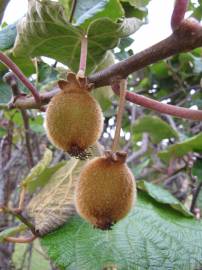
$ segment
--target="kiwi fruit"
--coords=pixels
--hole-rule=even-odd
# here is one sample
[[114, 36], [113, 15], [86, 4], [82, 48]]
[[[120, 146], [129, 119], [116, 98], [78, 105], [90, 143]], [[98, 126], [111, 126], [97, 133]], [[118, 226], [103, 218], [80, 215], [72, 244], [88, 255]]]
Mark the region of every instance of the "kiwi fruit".
[[67, 77], [67, 81], [63, 80], [59, 80], [58, 84], [62, 91], [51, 99], [46, 112], [45, 124], [48, 138], [56, 147], [68, 153], [72, 156], [82, 159], [86, 158], [87, 154], [86, 150], [98, 140], [101, 134], [103, 127], [103, 115], [100, 107], [96, 100], [90, 95], [89, 91], [92, 87], [92, 85], [87, 84], [86, 78], [81, 78], [77, 79], [75, 73], [69, 73]]
[[75, 191], [75, 203], [77, 211], [80, 215], [82, 217], [97, 228], [104, 230], [109, 229], [118, 221], [127, 215], [131, 208], [136, 197], [136, 188], [134, 176], [128, 167], [125, 162], [126, 155], [121, 153], [117, 153], [115, 158], [111, 158], [111, 156], [104, 156], [92, 159], [85, 165], [81, 172]]

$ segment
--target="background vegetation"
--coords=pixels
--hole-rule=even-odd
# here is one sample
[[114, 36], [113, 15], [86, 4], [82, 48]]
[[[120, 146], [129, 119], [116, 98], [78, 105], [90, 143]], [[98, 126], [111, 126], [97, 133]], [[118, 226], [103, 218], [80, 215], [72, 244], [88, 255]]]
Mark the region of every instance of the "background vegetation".
[[[29, 91], [4, 65], [0, 63], [0, 149], [1, 153], [0, 166], [0, 205], [8, 207], [18, 207], [20, 189], [26, 188], [24, 215], [45, 233], [40, 239], [28, 244], [14, 244], [5, 241], [5, 237], [15, 235], [26, 231], [27, 227], [21, 224], [16, 214], [0, 212], [0, 269], [66, 269], [70, 270], [131, 269], [181, 269], [187, 270], [202, 269], [202, 224], [200, 220], [200, 213], [202, 206], [202, 132], [202, 126], [200, 121], [189, 120], [159, 113], [130, 102], [126, 102], [121, 137], [121, 149], [128, 152], [128, 163], [136, 178], [138, 189], [138, 200], [130, 214], [110, 231], [99, 231], [88, 224], [75, 214], [72, 191], [80, 170], [85, 161], [73, 160], [65, 153], [54, 148], [47, 139], [43, 123], [46, 105], [39, 107], [32, 105], [28, 108], [23, 99], [29, 99]], [[0, 38], [0, 50], [12, 59], [35, 86], [42, 96], [45, 92], [44, 105], [49, 99], [48, 94], [57, 91], [57, 80], [66, 77], [67, 68], [77, 72], [79, 64], [81, 36], [88, 32], [88, 45], [87, 76], [91, 75], [133, 55], [131, 34], [138, 30], [141, 25], [147, 21], [147, 5], [150, 0], [98, 1], [94, 0], [80, 1], [61, 0], [57, 2], [51, 1], [38, 1], [30, 0], [28, 12], [23, 20], [11, 25], [1, 23]], [[148, 97], [163, 103], [201, 110], [202, 106], [201, 78], [202, 72], [202, 48], [196, 48], [142, 67], [128, 77], [128, 88], [130, 92]], [[110, 148], [115, 130], [116, 114], [118, 98], [106, 82], [103, 86], [94, 90], [93, 94], [100, 104], [105, 115], [104, 130], [99, 143], [106, 149]], [[202, 0], [189, 2], [190, 15], [200, 21], [202, 16]], [[42, 56], [46, 56], [55, 60], [53, 65], [48, 64]], [[73, 173], [73, 186], [69, 184], [69, 174]], [[0, 5], [2, 15], [6, 5]], [[97, 148], [92, 150], [94, 155], [98, 154]]]

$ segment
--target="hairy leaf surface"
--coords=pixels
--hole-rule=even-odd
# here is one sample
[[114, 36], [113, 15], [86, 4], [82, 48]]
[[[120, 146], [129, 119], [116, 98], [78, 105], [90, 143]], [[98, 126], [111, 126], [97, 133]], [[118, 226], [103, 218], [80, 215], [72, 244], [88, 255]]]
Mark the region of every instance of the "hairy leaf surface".
[[61, 228], [43, 237], [41, 241], [42, 245], [56, 265], [64, 269], [100, 270], [109, 265], [114, 265], [120, 270], [140, 270], [144, 269], [157, 270], [179, 269], [182, 270], [199, 269], [202, 265], [202, 223], [191, 217], [185, 217], [180, 213], [168, 206], [164, 204], [157, 202], [144, 192], [140, 191], [138, 195], [138, 201], [132, 212], [124, 219], [115, 225], [111, 231], [102, 231], [94, 228], [79, 217], [73, 217]]

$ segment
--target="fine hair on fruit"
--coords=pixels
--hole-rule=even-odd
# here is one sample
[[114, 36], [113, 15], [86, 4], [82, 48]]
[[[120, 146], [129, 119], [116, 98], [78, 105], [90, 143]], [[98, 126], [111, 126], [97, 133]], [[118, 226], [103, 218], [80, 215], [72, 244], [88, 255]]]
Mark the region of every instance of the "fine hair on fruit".
[[102, 156], [91, 160], [86, 164], [81, 172], [75, 193], [75, 202], [77, 211], [81, 217], [82, 217], [97, 228], [104, 229], [111, 229], [112, 225], [126, 216], [134, 204], [136, 196], [136, 188], [134, 176], [126, 164], [122, 159], [114, 160], [108, 157]]
[[103, 126], [103, 115], [100, 107], [96, 100], [90, 95], [89, 91], [91, 86], [88, 85], [85, 78], [79, 81], [74, 73], [69, 73], [66, 81], [62, 80], [58, 82], [59, 86], [62, 90], [62, 91], [51, 99], [46, 112], [46, 127], [47, 135], [52, 144], [58, 148], [68, 153], [72, 156], [83, 158], [87, 157], [87, 149], [97, 142], [102, 132]]

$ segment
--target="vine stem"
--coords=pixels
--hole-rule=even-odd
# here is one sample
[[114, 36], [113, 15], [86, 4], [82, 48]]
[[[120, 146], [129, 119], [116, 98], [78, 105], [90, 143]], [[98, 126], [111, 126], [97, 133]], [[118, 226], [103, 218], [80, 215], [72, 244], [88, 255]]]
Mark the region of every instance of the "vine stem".
[[118, 149], [120, 134], [122, 123], [122, 118], [124, 110], [125, 100], [127, 84], [127, 80], [126, 79], [122, 79], [120, 82], [119, 87], [120, 85], [120, 97], [118, 110], [117, 115], [117, 120], [116, 125], [115, 134], [112, 146], [112, 152], [116, 152]]
[[187, 0], [175, 0], [175, 4], [173, 12], [171, 18], [171, 26], [173, 31], [175, 31], [180, 25], [184, 19], [185, 12], [186, 12], [189, 1]]
[[88, 42], [88, 37], [86, 33], [82, 38], [81, 43], [81, 50], [80, 59], [79, 70], [77, 74], [77, 77], [84, 78], [85, 76], [86, 64], [87, 60], [87, 56]]
[[4, 240], [8, 242], [15, 243], [29, 243], [35, 240], [37, 237], [36, 235], [32, 235], [34, 236], [26, 237], [5, 237]]
[[36, 102], [36, 103], [40, 104], [40, 96], [38, 90], [34, 87], [32, 83], [30, 83], [28, 79], [26, 77], [13, 61], [7, 56], [4, 53], [0, 52], [0, 62], [1, 62], [5, 65], [11, 70], [13, 71], [13, 72], [19, 79], [31, 92]]
[[2, 210], [4, 210], [2, 211], [12, 215], [16, 217], [23, 223], [31, 230], [33, 234], [37, 236], [36, 233], [34, 225], [27, 220], [21, 213], [18, 213], [18, 211], [16, 211], [7, 207], [3, 206], [1, 207], [0, 208]]
[[[173, 116], [197, 121], [201, 121], [202, 119], [202, 110], [195, 110], [177, 106], [168, 104], [165, 104], [147, 97], [134, 93], [136, 92], [131, 92], [127, 91], [126, 95], [126, 99], [131, 102], [135, 104], [137, 104], [146, 108], [151, 109], [160, 113], [168, 114]], [[113, 83], [112, 88], [115, 93], [115, 94], [119, 95], [120, 90], [119, 89], [119, 85]]]

